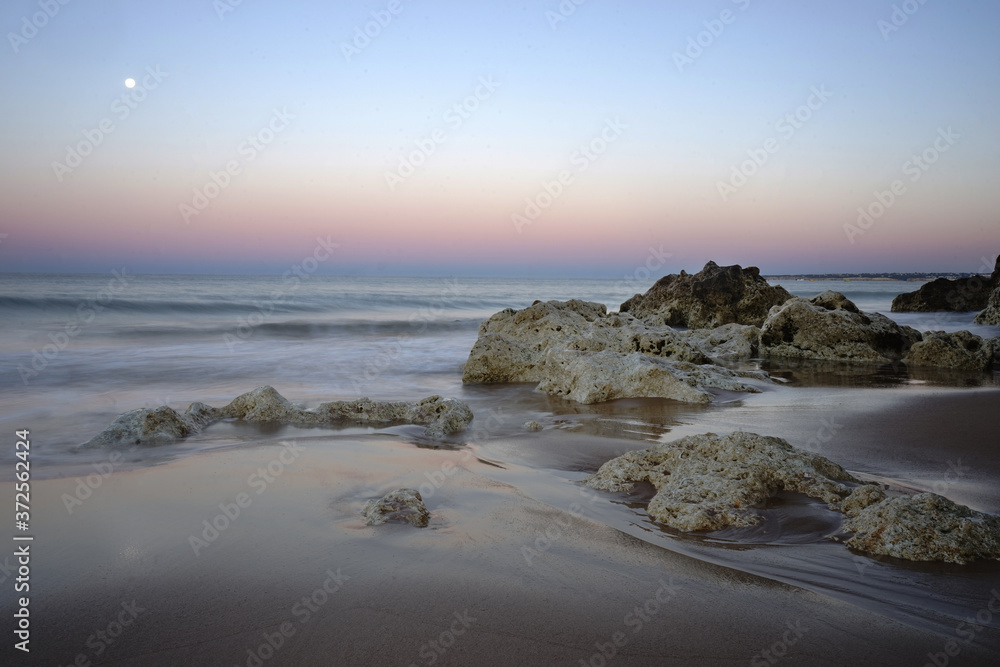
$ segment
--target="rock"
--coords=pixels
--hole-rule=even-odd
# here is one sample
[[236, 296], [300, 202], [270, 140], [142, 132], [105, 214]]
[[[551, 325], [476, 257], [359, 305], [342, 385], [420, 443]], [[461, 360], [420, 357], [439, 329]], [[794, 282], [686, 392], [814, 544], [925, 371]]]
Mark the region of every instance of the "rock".
[[943, 561], [963, 564], [978, 559], [1000, 559], [1000, 518], [972, 510], [933, 493], [922, 493], [917, 495], [885, 499], [858, 511], [844, 525], [844, 529], [855, 534], [845, 543], [850, 547], [870, 553], [917, 561]]
[[429, 514], [419, 492], [410, 488], [401, 488], [387, 494], [378, 500], [369, 500], [363, 510], [367, 525], [376, 526], [391, 522], [407, 522], [417, 527], [427, 527], [429, 520]]
[[866, 484], [855, 488], [847, 498], [842, 502], [841, 511], [845, 514], [851, 517], [857, 516], [862, 510], [885, 499], [886, 495], [882, 489], [873, 484]]
[[109, 427], [88, 441], [80, 445], [79, 449], [85, 449], [101, 447], [118, 448], [129, 446], [160, 446], [173, 443], [196, 433], [201, 429], [196, 424], [180, 415], [174, 410], [166, 406], [153, 409], [139, 409], [124, 413], [114, 420]]
[[538, 422], [534, 420], [530, 420], [524, 424], [524, 429], [531, 431], [539, 431], [543, 429], [542, 425]]
[[669, 443], [659, 443], [648, 449], [629, 452], [606, 463], [585, 482], [593, 488], [611, 491], [628, 491], [638, 482], [650, 482], [658, 491], [649, 503], [647, 511], [654, 520], [682, 531], [716, 530], [729, 526], [745, 527], [757, 524], [761, 518], [751, 508], [782, 490], [796, 491], [836, 506], [852, 492], [843, 482], [858, 482], [841, 467], [825, 458], [795, 448], [782, 439], [743, 432], [721, 436], [711, 433], [685, 437]]
[[690, 403], [710, 403], [715, 397], [705, 388], [714, 388], [741, 392], [760, 393], [760, 389], [740, 381], [740, 377], [753, 377], [766, 380], [766, 375], [757, 373], [740, 373], [717, 366], [677, 362], [652, 357], [636, 352], [625, 356], [612, 351], [592, 352], [554, 349], [549, 351], [544, 368], [545, 376], [537, 387], [541, 391], [588, 404], [623, 398], [651, 397], [668, 398]]
[[894, 359], [901, 359], [913, 344], [921, 340], [921, 334], [910, 327], [899, 325], [880, 313], [863, 313], [848, 299], [840, 293], [828, 291], [809, 299], [796, 297], [772, 309], [761, 329], [760, 348], [763, 356], [809, 359], [886, 363]]
[[545, 354], [551, 349], [566, 349], [596, 351], [611, 350], [621, 353], [641, 352], [652, 356], [701, 363], [708, 361], [704, 353], [688, 344], [679, 333], [668, 327], [653, 328], [627, 314], [608, 314], [602, 304], [573, 300], [569, 301], [536, 302], [530, 307], [520, 310], [507, 309], [493, 315], [480, 326], [478, 338], [463, 369], [463, 383], [492, 382], [539, 382], [544, 376]]
[[941, 331], [923, 333], [923, 340], [913, 344], [903, 361], [909, 366], [937, 367], [971, 371], [985, 371], [990, 369], [993, 364], [994, 352], [993, 344], [967, 331], [948, 333]]
[[[986, 308], [995, 283], [990, 277], [974, 276], [954, 280], [939, 278], [925, 284], [916, 291], [898, 295], [893, 299], [891, 308], [892, 312], [928, 312], [951, 311], [958, 312], [979, 311]], [[994, 276], [998, 275], [995, 271]]]
[[732, 359], [747, 358], [758, 356], [759, 352], [761, 330], [757, 326], [732, 323], [711, 329], [696, 329], [680, 332], [681, 339], [710, 358]]
[[998, 256], [996, 262], [991, 281], [992, 289], [985, 307], [975, 318], [975, 323], [984, 324], [1000, 325], [1000, 256]]
[[731, 323], [760, 326], [764, 321], [771, 307], [784, 303], [792, 296], [782, 287], [769, 285], [760, 275], [757, 267], [742, 268], [738, 265], [720, 267], [710, 260], [699, 273], [692, 275], [683, 272], [662, 277], [643, 295], [636, 295], [619, 306], [622, 313], [629, 313], [652, 326], [668, 325], [695, 328], [712, 328]]
[[172, 443], [194, 435], [213, 422], [226, 418], [239, 419], [253, 423], [285, 424], [305, 428], [330, 426], [345, 422], [368, 424], [408, 423], [426, 425], [426, 436], [438, 439], [463, 429], [474, 419], [468, 404], [455, 399], [432, 396], [416, 402], [379, 402], [364, 398], [353, 401], [339, 401], [320, 404], [314, 412], [297, 408], [270, 386], [263, 386], [241, 395], [223, 408], [213, 408], [202, 403], [192, 403], [183, 416], [166, 406], [153, 410], [143, 409], [126, 413], [117, 418], [110, 427], [79, 447], [118, 447], [130, 445], [154, 446]]

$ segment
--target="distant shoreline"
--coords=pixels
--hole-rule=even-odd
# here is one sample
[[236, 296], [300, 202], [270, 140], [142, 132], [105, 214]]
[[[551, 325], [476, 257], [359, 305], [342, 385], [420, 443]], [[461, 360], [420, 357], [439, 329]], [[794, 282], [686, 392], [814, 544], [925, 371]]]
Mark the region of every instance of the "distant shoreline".
[[846, 281], [892, 281], [927, 282], [940, 278], [955, 279], [981, 276], [989, 279], [990, 274], [965, 273], [948, 273], [934, 274], [912, 273], [881, 273], [877, 274], [867, 273], [854, 274], [844, 273], [835, 273], [833, 274], [767, 275], [763, 276], [765, 280], [773, 281], [782, 280], [827, 281], [835, 280]]

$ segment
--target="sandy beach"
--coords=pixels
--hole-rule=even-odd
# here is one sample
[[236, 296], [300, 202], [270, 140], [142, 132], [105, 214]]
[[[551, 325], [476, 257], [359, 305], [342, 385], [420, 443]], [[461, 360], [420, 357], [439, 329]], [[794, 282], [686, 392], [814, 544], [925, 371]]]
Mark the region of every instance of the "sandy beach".
[[[585, 432], [593, 417], [576, 407], [540, 433], [501, 435], [451, 449], [418, 447], [400, 429], [367, 435], [313, 430], [280, 432], [268, 440], [110, 474], [80, 502], [79, 477], [35, 482], [35, 540], [32, 544], [32, 664], [201, 665], [510, 664], [603, 665], [926, 664], [934, 654], [963, 665], [996, 664], [1000, 651], [1000, 608], [998, 564], [917, 564], [858, 555], [803, 528], [819, 511], [790, 500], [787, 508], [806, 507], [797, 525], [777, 516], [785, 535], [808, 535], [795, 545], [772, 536], [745, 535], [731, 543], [672, 535], [643, 520], [641, 501], [585, 489], [578, 481], [610, 456], [642, 446], [639, 441]], [[950, 392], [780, 388], [733, 405], [677, 411], [674, 434], [747, 428], [774, 433], [806, 448], [824, 414], [838, 425], [822, 452], [854, 471], [930, 486], [948, 482], [950, 495], [985, 511], [1000, 511], [997, 462], [991, 455], [1000, 393], [996, 389]], [[403, 486], [422, 488], [432, 521], [426, 529], [396, 524], [367, 528], [359, 511], [364, 501]], [[942, 438], [967, 468], [958, 480], [932, 474]], [[636, 407], [624, 400], [600, 406], [599, 418], [626, 430]], [[510, 386], [503, 394], [522, 393], [526, 404], [539, 400], [528, 386]], [[984, 624], [974, 629], [963, 620], [978, 615]]]

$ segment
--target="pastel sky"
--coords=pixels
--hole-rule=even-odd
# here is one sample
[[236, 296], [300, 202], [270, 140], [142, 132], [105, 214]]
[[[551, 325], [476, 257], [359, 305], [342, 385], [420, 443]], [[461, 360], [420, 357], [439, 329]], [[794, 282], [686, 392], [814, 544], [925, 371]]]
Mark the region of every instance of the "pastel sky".
[[734, 1], [687, 2], [382, 0], [368, 2], [233, 0], [7, 0], [0, 11], [0, 148], [0, 272], [107, 271], [124, 265], [134, 272], [279, 273], [314, 253], [319, 238], [339, 246], [320, 271], [327, 274], [584, 276], [617, 277], [631, 273], [655, 252], [671, 255], [662, 272], [699, 269], [707, 260], [758, 266], [766, 273], [848, 271], [977, 271], [1000, 250], [1000, 122], [1000, 2], [942, 0]]

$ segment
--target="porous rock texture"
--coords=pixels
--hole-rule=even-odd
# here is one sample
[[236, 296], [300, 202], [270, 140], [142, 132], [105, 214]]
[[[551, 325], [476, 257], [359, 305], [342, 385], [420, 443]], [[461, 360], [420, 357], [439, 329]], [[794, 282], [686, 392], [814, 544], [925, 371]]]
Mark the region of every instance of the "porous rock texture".
[[951, 332], [936, 331], [934, 332], [925, 332], [921, 341], [913, 344], [903, 361], [910, 366], [936, 367], [970, 371], [987, 371], [993, 366], [994, 348], [992, 341], [986, 340], [967, 331]]
[[759, 389], [740, 380], [748, 375], [766, 381], [766, 375], [757, 373], [739, 373], [717, 366], [665, 360], [636, 352], [624, 355], [608, 350], [597, 352], [551, 349], [547, 354], [543, 378], [537, 387], [541, 391], [589, 404], [622, 398], [657, 397], [695, 403], [709, 403], [715, 396], [705, 388], [713, 388], [741, 392], [760, 393]]
[[614, 491], [628, 491], [638, 482], [648, 481], [658, 490], [646, 510], [654, 520], [682, 531], [715, 530], [730, 526], [754, 526], [760, 519], [751, 507], [783, 490], [797, 491], [833, 505], [839, 504], [852, 490], [843, 482], [858, 482], [840, 466], [821, 456], [796, 449], [782, 439], [745, 432], [736, 432], [728, 435], [705, 434], [689, 436], [667, 443], [659, 443], [648, 449], [629, 452], [607, 462], [585, 482], [593, 488]]
[[970, 509], [934, 493], [921, 493], [916, 495], [888, 498], [859, 510], [844, 524], [844, 528], [855, 534], [845, 543], [850, 547], [869, 553], [917, 561], [941, 561], [964, 564], [979, 559], [1000, 559], [1000, 518]]
[[298, 409], [272, 387], [263, 386], [241, 395], [222, 408], [213, 408], [202, 403], [192, 403], [183, 415], [168, 407], [135, 410], [121, 415], [106, 429], [79, 447], [83, 448], [141, 446], [155, 446], [169, 444], [196, 434], [209, 424], [222, 419], [240, 419], [248, 422], [286, 424], [305, 428], [331, 426], [343, 423], [373, 424], [408, 423], [426, 425], [426, 436], [437, 438], [462, 430], [473, 420], [473, 414], [465, 403], [456, 399], [433, 396], [414, 402], [380, 402], [364, 398], [353, 401], [339, 401], [320, 404], [314, 411]]
[[899, 325], [880, 313], [864, 313], [852, 302], [839, 292], [826, 291], [810, 299], [796, 297], [772, 309], [761, 329], [761, 354], [765, 356], [841, 361], [885, 363], [903, 358], [915, 342], [921, 341], [922, 335], [913, 328]]
[[367, 525], [376, 526], [391, 522], [407, 522], [417, 527], [424, 527], [428, 525], [430, 515], [419, 492], [411, 488], [402, 488], [390, 492], [381, 498], [369, 500], [363, 510]]
[[731, 323], [760, 326], [764, 321], [770, 308], [783, 303], [792, 297], [782, 286], [771, 286], [760, 275], [758, 267], [721, 266], [710, 260], [698, 274], [690, 275], [683, 271], [663, 277], [642, 295], [637, 294], [620, 305], [620, 312], [626, 312], [651, 325], [685, 326], [691, 328], [712, 328]]

